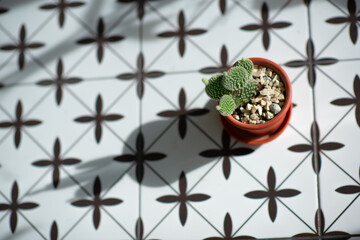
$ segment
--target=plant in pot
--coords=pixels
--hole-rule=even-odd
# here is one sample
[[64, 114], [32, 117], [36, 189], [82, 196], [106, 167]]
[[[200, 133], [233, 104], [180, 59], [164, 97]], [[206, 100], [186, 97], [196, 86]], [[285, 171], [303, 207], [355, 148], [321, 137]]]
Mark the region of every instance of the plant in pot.
[[291, 83], [285, 71], [277, 64], [267, 59], [261, 58], [242, 59], [238, 61], [224, 73], [215, 75], [208, 79], [202, 79], [205, 85], [205, 92], [211, 98], [218, 101], [219, 105], [215, 107], [220, 113], [222, 123], [226, 131], [237, 140], [249, 144], [260, 144], [268, 142], [279, 136], [284, 130], [288, 124], [290, 119], [292, 108], [292, 92]]

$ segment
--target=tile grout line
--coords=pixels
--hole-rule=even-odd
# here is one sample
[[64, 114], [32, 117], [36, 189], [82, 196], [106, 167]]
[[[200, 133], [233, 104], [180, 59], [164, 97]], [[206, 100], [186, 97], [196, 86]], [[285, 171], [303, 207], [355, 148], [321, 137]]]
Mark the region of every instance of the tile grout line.
[[24, 114], [23, 118], [27, 118], [42, 102], [47, 98], [54, 89], [52, 88], [50, 88], [38, 101], [34, 104], [26, 114]]
[[52, 158], [52, 154], [49, 153], [35, 138], [24, 129], [22, 130], [35, 144], [36, 145], [50, 158]]
[[347, 16], [347, 13], [342, 9], [330, 0], [327, 0], [327, 1], [341, 12], [345, 15]]
[[295, 131], [309, 143], [312, 144], [312, 142], [303, 134], [298, 130], [291, 124], [288, 125]]
[[19, 210], [18, 211], [18, 212], [25, 220], [41, 237], [46, 240], [46, 238], [33, 223], [30, 222], [29, 219], [27, 219], [25, 215]]
[[105, 190], [103, 192], [102, 197], [105, 197], [106, 195], [118, 182], [119, 181], [135, 166], [135, 163], [132, 163], [119, 177]]
[[52, 167], [48, 167], [48, 169], [33, 183], [29, 188], [18, 200], [19, 202], [27, 196], [28, 196], [28, 195], [40, 182], [40, 181], [44, 179], [46, 175], [50, 172]]
[[150, 82], [148, 81], [145, 83], [148, 85], [156, 92], [165, 100], [174, 108], [177, 109], [178, 107], [170, 100], [160, 91]]
[[128, 85], [130, 86], [127, 86], [127, 87], [113, 102], [105, 109], [103, 113], [106, 114], [107, 114], [114, 105], [129, 91], [136, 83], [135, 81], [131, 81], [133, 82]]
[[209, 1], [202, 6], [204, 6], [203, 8], [199, 8], [199, 10], [194, 16], [185, 26], [185, 28], [187, 28], [191, 26], [196, 20], [197, 19], [203, 14], [204, 14], [205, 10], [207, 10], [211, 4], [211, 3], [215, 2], [211, 0], [207, 0]]
[[338, 216], [326, 229], [324, 232], [327, 232], [336, 222], [347, 210], [357, 199], [360, 195], [360, 192], [348, 205]]
[[259, 37], [261, 35], [261, 31], [258, 31], [255, 35], [254, 33], [254, 37], [250, 39], [240, 51], [235, 55], [230, 62], [231, 63], [233, 63], [247, 48], [253, 43], [255, 39]]
[[87, 30], [88, 30], [89, 33], [93, 35], [96, 35], [96, 32], [87, 24], [82, 20], [75, 14], [71, 11], [73, 10], [67, 9], [67, 11], [71, 17], [81, 25]]
[[118, 220], [115, 220], [117, 219], [113, 216], [112, 215], [112, 214], [106, 210], [106, 207], [105, 209], [102, 205], [101, 208], [107, 215], [108, 213], [108, 215], [118, 226], [122, 228], [122, 230], [126, 232], [133, 240], [135, 240], [135, 239], [125, 228], [125, 226], [124, 228]]
[[135, 72], [136, 70], [127, 60], [111, 47], [109, 43], [107, 43], [107, 42], [103, 45], [108, 49], [119, 59], [133, 71]]
[[265, 199], [259, 207], [245, 220], [246, 221], [242, 223], [244, 224], [240, 225], [240, 226], [232, 235], [233, 238], [241, 229], [253, 216], [257, 213], [260, 209], [268, 200], [269, 199]]
[[67, 150], [63, 152], [62, 156], [65, 157], [77, 144], [94, 126], [95, 125], [90, 124], [90, 125], [75, 141], [67, 148], [69, 149], [65, 149]]
[[145, 165], [156, 175], [168, 186], [178, 195], [179, 195], [179, 192], [171, 186], [171, 184], [164, 178], [153, 168], [151, 166], [149, 163], [145, 162]]
[[17, 43], [17, 38], [10, 33], [0, 22], [0, 30], [8, 36], [13, 42], [13, 43], [17, 44], [18, 42]]
[[125, 13], [120, 16], [116, 21], [114, 21], [112, 25], [111, 24], [104, 33], [106, 34], [110, 32], [117, 26], [132, 12], [136, 9], [135, 5], [133, 5], [129, 7], [127, 11], [125, 11]]
[[27, 37], [28, 42], [30, 40], [38, 34], [50, 21], [56, 14], [56, 11], [51, 11], [53, 12], [49, 14], [49, 15], [45, 20], [45, 21], [40, 24], [37, 29], [35, 29], [29, 37]]
[[286, 45], [298, 54], [303, 58], [306, 59], [306, 57], [299, 51], [287, 41], [276, 32], [271, 29], [270, 28], [270, 32], [283, 42]]
[[190, 38], [189, 37], [185, 37], [185, 39], [186, 39], [201, 52], [217, 65], [218, 64], [217, 60], [216, 60], [211, 56], [202, 48], [194, 41]]
[[83, 187], [79, 181], [68, 172], [65, 168], [61, 168], [72, 181], [78, 185], [78, 188], [79, 186], [81, 190], [86, 193], [89, 197], [93, 197], [93, 196], [88, 190]]
[[[0, 67], [0, 70], [6, 66], [15, 56], [16, 55], [16, 51], [13, 51], [11, 55], [5, 60], [7, 61], [4, 61]], [[6, 79], [2, 82], [1, 83], [5, 84], [7, 83]]]
[[276, 18], [284, 9], [287, 5], [291, 3], [292, 0], [287, 0], [279, 9], [272, 17], [273, 18], [268, 19], [268, 22], [273, 22]]
[[75, 224], [71, 226], [69, 230], [60, 238], [58, 239], [62, 240], [65, 239], [66, 236], [70, 233], [71, 233], [72, 230], [85, 218], [85, 216], [89, 214], [89, 212], [93, 209], [89, 208], [75, 223]]
[[[143, 54], [143, 20], [141, 17], [140, 22], [140, 23], [138, 27], [139, 37], [139, 46], [140, 54]], [[139, 199], [138, 205], [139, 209], [138, 210], [138, 218], [140, 221], [142, 214], [142, 182], [138, 183], [139, 190], [138, 201]], [[142, 98], [138, 98], [139, 104], [139, 133], [143, 134], [142, 133], [142, 128], [143, 122], [142, 118], [143, 110], [143, 101], [142, 103], [143, 98], [141, 97]], [[139, 228], [141, 227], [136, 227], [135, 232], [136, 230], [136, 238], [140, 237], [141, 239], [142, 237], [142, 229]], [[143, 69], [140, 69], [140, 65], [139, 68], [139, 72], [140, 78], [138, 79], [144, 79], [143, 73], [144, 75]], [[144, 161], [144, 156], [142, 153], [141, 157], [141, 161]], [[143, 60], [141, 64], [143, 67]]]
[[85, 59], [95, 48], [94, 46], [90, 46], [88, 51], [84, 52], [86, 53], [84, 54], [78, 59], [76, 63], [72, 65], [72, 67], [63, 75], [67, 76], [71, 74], [81, 62], [82, 63]]
[[174, 30], [177, 29], [177, 26], [176, 26], [168, 19], [164, 16], [154, 7], [152, 5], [150, 2], [147, 2], [147, 4], [152, 11], [162, 20], [169, 24], [170, 26], [174, 28]]
[[6, 211], [6, 212], [0, 219], [0, 224], [10, 213], [10, 211]]
[[346, 28], [347, 28], [349, 24], [345, 24], [333, 38], [324, 46], [314, 58], [316, 59], [330, 46], [333, 41], [335, 41], [338, 36], [340, 36], [340, 35], [345, 29]]
[[300, 77], [307, 69], [307, 67], [303, 67], [303, 70], [291, 81], [291, 85], [293, 85]]
[[190, 118], [188, 117], [185, 119], [190, 122], [201, 132], [211, 141], [219, 148], [222, 148], [222, 146], [217, 143], [210, 135], [199, 126]]
[[176, 38], [174, 36], [173, 38], [165, 48], [157, 55], [156, 56], [149, 65], [144, 68], [146, 69], [150, 69], [161, 57], [162, 56], [166, 53], [171, 46], [176, 42]]
[[149, 151], [154, 144], [169, 130], [167, 129], [170, 129], [178, 120], [176, 117], [162, 132], [158, 135], [150, 145], [146, 148], [144, 152], [145, 152], [145, 153]]
[[255, 15], [250, 10], [245, 8], [238, 0], [233, 0], [234, 3], [242, 9], [243, 9], [243, 11], [249, 15], [256, 20], [256, 21], [261, 22], [261, 19], [259, 18]]
[[120, 140], [131, 152], [132, 150], [132, 153], [136, 153], [136, 151], [125, 141], [110, 127], [108, 125], [105, 121], [103, 124], [110, 132], [114, 134], [114, 136]]
[[[314, 154], [315, 168], [316, 175], [317, 197], [317, 203], [318, 209], [321, 209], [321, 204], [320, 175], [318, 161], [318, 155]], [[308, 28], [308, 32], [310, 41], [312, 41], [312, 36], [311, 19], [310, 8], [311, 4], [310, 4], [308, 5], [307, 6], [307, 12]], [[316, 112], [315, 91], [314, 92], [315, 87], [314, 84], [312, 87], [312, 92], [313, 118], [313, 122], [317, 123], [316, 118]], [[316, 219], [317, 227], [316, 231], [321, 239], [322, 236], [321, 225], [321, 218], [319, 214]], [[319, 146], [317, 141], [313, 144], [312, 145], [313, 149], [313, 153], [317, 153], [318, 151]], [[309, 61], [309, 69], [313, 69], [314, 65], [312, 58], [310, 58]], [[316, 139], [318, 138], [314, 135], [317, 134], [313, 131], [311, 131], [312, 137], [312, 139]], [[309, 79], [313, 85], [315, 79]], [[311, 56], [311, 53], [308, 52], [306, 55]], [[310, 74], [310, 78], [314, 78], [312, 74]], [[308, 48], [307, 51], [309, 51]]]

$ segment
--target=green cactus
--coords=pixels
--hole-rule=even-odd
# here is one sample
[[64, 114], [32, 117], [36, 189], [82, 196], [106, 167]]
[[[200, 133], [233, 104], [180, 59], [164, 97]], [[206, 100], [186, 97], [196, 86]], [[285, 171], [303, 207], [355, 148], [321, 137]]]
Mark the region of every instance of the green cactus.
[[208, 80], [205, 78], [202, 79], [203, 83], [206, 85], [205, 90], [206, 94], [211, 98], [215, 100], [220, 100], [220, 99], [223, 95], [230, 94], [231, 94], [231, 91], [228, 90], [223, 87], [221, 83], [223, 79], [223, 74], [218, 74], [214, 76], [213, 76]]
[[202, 80], [206, 86], [205, 89], [206, 92], [209, 97], [216, 100], [220, 100], [219, 105], [215, 107], [220, 113], [221, 115], [226, 116], [233, 114], [236, 108], [240, 107], [249, 102], [251, 97], [256, 93], [258, 84], [257, 81], [251, 78], [253, 69], [253, 65], [252, 61], [248, 59], [242, 58], [241, 60], [237, 61], [234, 65], [229, 71], [222, 74], [218, 74], [212, 77], [208, 80], [204, 78]]
[[236, 67], [241, 67], [245, 68], [249, 75], [250, 77], [252, 74], [252, 73], [254, 66], [252, 61], [248, 59], [244, 58], [241, 58], [243, 59], [237, 61], [233, 66]]
[[236, 107], [234, 100], [231, 95], [225, 95], [221, 97], [220, 102], [218, 106], [216, 106], [216, 108], [220, 113], [221, 115], [226, 116], [231, 115], [234, 111]]
[[238, 91], [233, 93], [233, 97], [237, 108], [238, 107], [241, 106], [248, 102], [252, 96], [256, 93], [257, 88], [257, 84], [258, 84], [256, 80], [250, 79], [252, 80], [247, 81], [245, 85], [242, 89]]
[[222, 84], [224, 88], [228, 90], [235, 91], [240, 89], [244, 86], [246, 81], [248, 80], [249, 76], [246, 70], [242, 67], [232, 67], [228, 72], [224, 72], [224, 77], [222, 81]]

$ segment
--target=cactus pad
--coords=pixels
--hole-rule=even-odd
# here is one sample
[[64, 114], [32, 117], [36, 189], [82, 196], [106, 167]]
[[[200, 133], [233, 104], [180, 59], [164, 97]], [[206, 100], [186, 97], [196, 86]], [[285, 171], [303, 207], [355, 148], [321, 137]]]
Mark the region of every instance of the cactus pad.
[[216, 108], [220, 113], [221, 115], [226, 116], [231, 115], [234, 111], [236, 107], [235, 103], [231, 95], [225, 95], [221, 97], [220, 102], [220, 103]]
[[237, 61], [234, 65], [234, 67], [241, 67], [245, 68], [249, 75], [250, 76], [251, 76], [254, 66], [252, 61], [248, 59], [242, 58], [242, 59]]
[[252, 96], [256, 93], [257, 88], [257, 84], [258, 84], [256, 80], [251, 80], [247, 81], [243, 89], [236, 93], [235, 92], [233, 97], [235, 101], [236, 107], [242, 106], [249, 101]]
[[246, 81], [248, 80], [249, 76], [245, 68], [241, 67], [234, 67], [229, 70], [229, 71], [224, 73], [224, 77], [222, 81], [222, 84], [224, 88], [228, 90], [235, 91], [240, 89], [244, 86]]
[[220, 99], [223, 95], [230, 94], [231, 92], [223, 87], [221, 83], [223, 79], [223, 74], [218, 74], [212, 77], [208, 80], [204, 78], [203, 81], [206, 86], [205, 89], [206, 94], [211, 98], [215, 100], [220, 100]]

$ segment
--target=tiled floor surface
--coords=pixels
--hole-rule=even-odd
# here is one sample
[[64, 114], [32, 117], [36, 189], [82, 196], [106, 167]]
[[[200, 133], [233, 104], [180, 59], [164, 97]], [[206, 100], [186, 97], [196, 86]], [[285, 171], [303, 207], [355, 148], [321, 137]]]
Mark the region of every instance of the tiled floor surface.
[[[232, 0], [108, 0], [104, 1], [66, 0], [1, 0], [0, 9], [0, 239], [261, 239], [265, 238], [332, 239], [360, 239], [360, 38], [360, 0], [288, 0], [284, 1]], [[224, 132], [213, 102], [204, 94], [202, 78], [226, 69], [239, 57], [264, 57], [279, 63], [292, 79], [294, 108], [290, 125], [278, 139], [261, 146], [247, 146], [236, 142]]]

